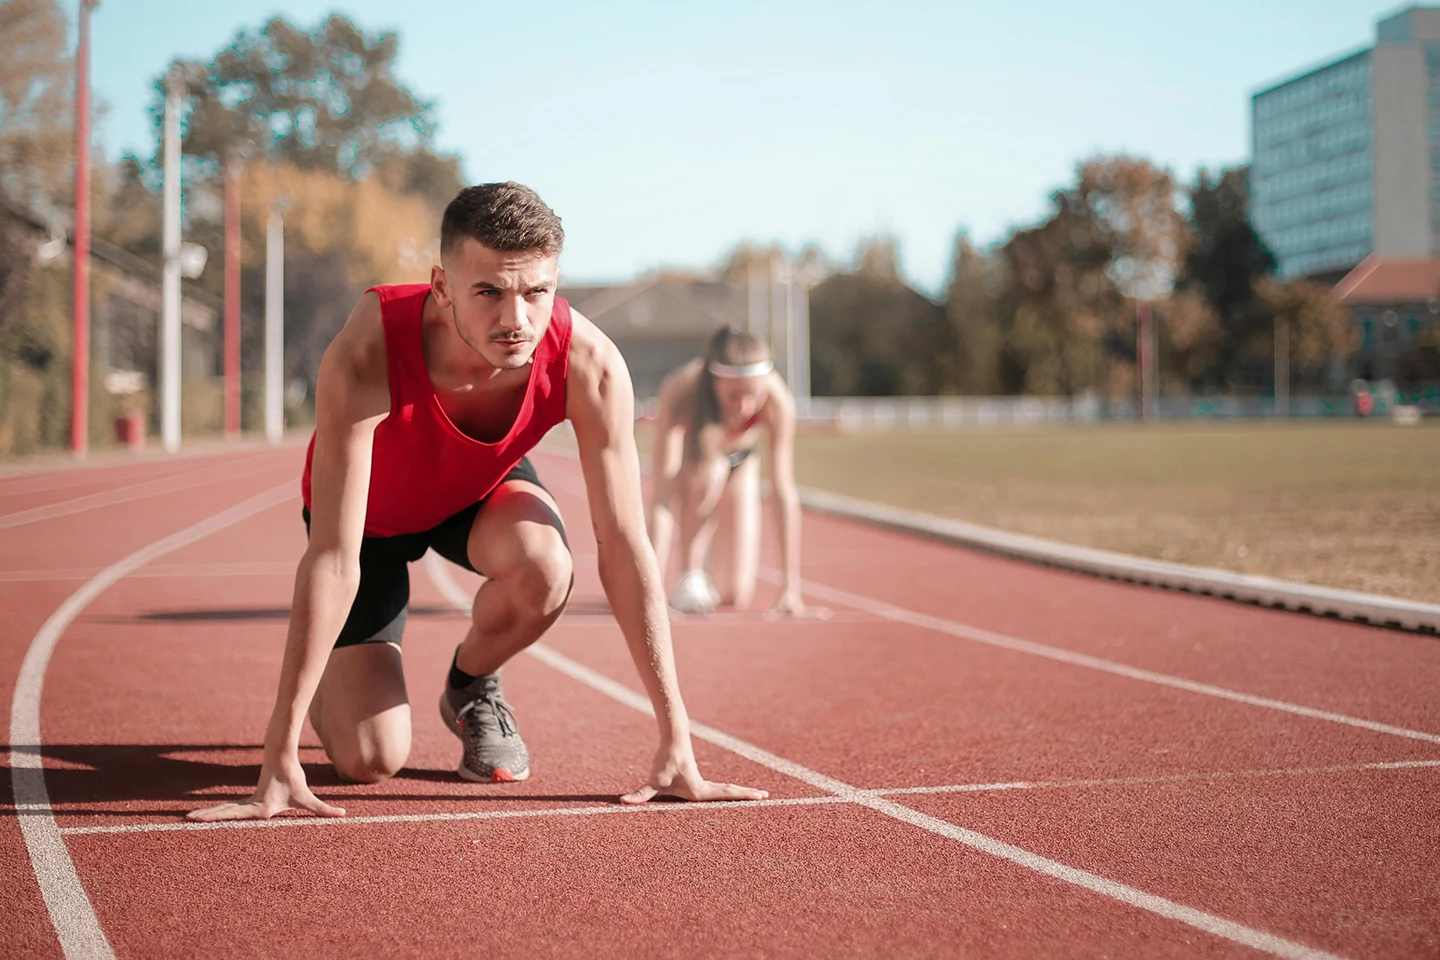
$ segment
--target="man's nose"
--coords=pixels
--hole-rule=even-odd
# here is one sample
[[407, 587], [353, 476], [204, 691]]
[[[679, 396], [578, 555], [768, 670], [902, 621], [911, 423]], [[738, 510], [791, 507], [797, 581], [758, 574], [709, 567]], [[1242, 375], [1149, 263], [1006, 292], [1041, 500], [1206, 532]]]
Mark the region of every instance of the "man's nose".
[[523, 330], [526, 324], [527, 316], [526, 311], [527, 305], [525, 299], [519, 296], [506, 298], [500, 313], [500, 324], [503, 329], [510, 331], [516, 331]]

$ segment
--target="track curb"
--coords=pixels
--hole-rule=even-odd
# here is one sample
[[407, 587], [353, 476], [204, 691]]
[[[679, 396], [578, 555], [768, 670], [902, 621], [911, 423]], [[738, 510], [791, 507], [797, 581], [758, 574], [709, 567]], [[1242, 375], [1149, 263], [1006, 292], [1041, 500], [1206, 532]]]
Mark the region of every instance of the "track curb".
[[1232, 572], [1226, 570], [1148, 559], [1106, 550], [1076, 546], [810, 488], [800, 488], [801, 503], [807, 509], [1043, 565], [1072, 570], [1110, 579], [1220, 598], [1295, 612], [1432, 635], [1440, 634], [1440, 605]]

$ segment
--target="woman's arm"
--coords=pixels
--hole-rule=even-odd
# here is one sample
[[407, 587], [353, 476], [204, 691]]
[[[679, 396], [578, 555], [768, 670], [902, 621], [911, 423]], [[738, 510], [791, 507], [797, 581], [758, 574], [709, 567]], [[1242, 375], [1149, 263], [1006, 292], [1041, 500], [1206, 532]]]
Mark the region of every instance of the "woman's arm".
[[662, 386], [658, 400], [652, 447], [651, 500], [648, 521], [648, 531], [662, 581], [666, 574], [669, 550], [674, 538], [675, 519], [672, 505], [675, 494], [675, 482], [683, 462], [684, 426], [675, 419], [674, 382], [668, 379]]
[[775, 612], [786, 615], [804, 615], [807, 611], [802, 597], [800, 561], [801, 517], [799, 498], [794, 473], [794, 448], [796, 419], [793, 395], [780, 377], [776, 375], [767, 406], [767, 421], [772, 489], [771, 501], [774, 507], [783, 567], [783, 582], [780, 596], [775, 607]]

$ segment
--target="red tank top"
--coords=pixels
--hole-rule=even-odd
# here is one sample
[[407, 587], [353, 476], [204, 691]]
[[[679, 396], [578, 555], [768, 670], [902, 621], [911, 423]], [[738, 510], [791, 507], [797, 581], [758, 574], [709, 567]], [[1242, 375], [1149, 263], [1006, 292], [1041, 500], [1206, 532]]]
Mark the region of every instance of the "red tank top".
[[[372, 448], [372, 465], [364, 535], [388, 536], [425, 531], [487, 495], [550, 429], [565, 419], [566, 381], [572, 325], [569, 304], [557, 295], [548, 328], [533, 354], [526, 394], [515, 421], [504, 438], [491, 444], [472, 439], [455, 426], [441, 406], [426, 368], [422, 344], [422, 313], [430, 288], [427, 283], [372, 287], [380, 297], [391, 397], [390, 415], [376, 427]], [[311, 468], [315, 444], [312, 434], [302, 478], [302, 495], [307, 508], [311, 503]]]

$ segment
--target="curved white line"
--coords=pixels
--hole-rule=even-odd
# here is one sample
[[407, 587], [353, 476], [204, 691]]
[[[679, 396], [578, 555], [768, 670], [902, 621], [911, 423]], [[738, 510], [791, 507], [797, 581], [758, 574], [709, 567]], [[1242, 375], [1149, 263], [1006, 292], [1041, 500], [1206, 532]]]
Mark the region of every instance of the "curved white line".
[[13, 791], [17, 817], [46, 906], [66, 960], [113, 960], [114, 955], [77, 874], [54, 817], [44, 779], [40, 717], [41, 698], [46, 667], [64, 631], [90, 602], [128, 573], [158, 557], [205, 537], [296, 496], [296, 482], [293, 478], [231, 508], [136, 551], [101, 571], [61, 604], [35, 635], [22, 663], [13, 694], [10, 731]]
[[134, 484], [0, 516], [0, 530], [155, 496], [185, 491], [254, 475], [258, 473], [285, 468], [286, 464], [271, 464], [240, 472], [228, 472], [220, 476], [198, 482], [176, 483], [179, 479], [214, 468], [202, 467], [174, 476]]
[[[844, 800], [1045, 875], [1240, 944], [1290, 960], [1342, 960], [1335, 955], [1209, 913], [1054, 860], [932, 816], [818, 772], [692, 719], [691, 735]], [[537, 641], [524, 651], [556, 670], [641, 713], [653, 716], [653, 709], [647, 697]], [[430, 550], [424, 556], [425, 569], [436, 587], [457, 610], [470, 610], [471, 598], [452, 578], [447, 562]]]

